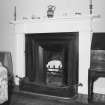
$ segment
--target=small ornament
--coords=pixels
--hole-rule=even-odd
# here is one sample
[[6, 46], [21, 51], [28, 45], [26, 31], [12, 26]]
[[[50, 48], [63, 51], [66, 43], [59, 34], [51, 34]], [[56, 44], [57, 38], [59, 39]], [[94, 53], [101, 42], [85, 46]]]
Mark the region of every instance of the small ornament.
[[49, 5], [48, 8], [47, 12], [47, 16], [48, 18], [52, 18], [54, 16], [54, 12], [56, 8], [55, 6], [51, 5]]
[[17, 14], [16, 11], [17, 13], [16, 6], [14, 6], [14, 7], [14, 21], [16, 21]]

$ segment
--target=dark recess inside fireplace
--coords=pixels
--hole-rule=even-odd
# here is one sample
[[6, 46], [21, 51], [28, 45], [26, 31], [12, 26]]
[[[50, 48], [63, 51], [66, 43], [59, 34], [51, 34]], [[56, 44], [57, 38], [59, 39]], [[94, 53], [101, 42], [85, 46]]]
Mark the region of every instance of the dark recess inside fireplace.
[[44, 94], [49, 95], [64, 97], [72, 97], [76, 95], [77, 93], [78, 85], [77, 87], [78, 81], [78, 32], [63, 32], [61, 33], [44, 33], [26, 34], [25, 37], [25, 53], [26, 71], [26, 76], [20, 82], [20, 89], [22, 90], [31, 92]]

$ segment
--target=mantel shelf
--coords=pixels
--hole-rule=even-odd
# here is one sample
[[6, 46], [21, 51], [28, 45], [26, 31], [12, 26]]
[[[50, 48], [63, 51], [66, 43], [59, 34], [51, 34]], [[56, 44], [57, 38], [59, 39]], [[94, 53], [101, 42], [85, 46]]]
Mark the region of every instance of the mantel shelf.
[[27, 19], [19, 20], [13, 21], [15, 20], [10, 21], [10, 24], [19, 24], [32, 23], [39, 23], [42, 22], [40, 23], [44, 22], [48, 22], [59, 21], [57, 22], [62, 21], [78, 21], [91, 19], [94, 20], [92, 19], [97, 19], [101, 17], [100, 15], [84, 15], [86, 16], [76, 15], [78, 16], [65, 17], [51, 18], [47, 18], [33, 19]]

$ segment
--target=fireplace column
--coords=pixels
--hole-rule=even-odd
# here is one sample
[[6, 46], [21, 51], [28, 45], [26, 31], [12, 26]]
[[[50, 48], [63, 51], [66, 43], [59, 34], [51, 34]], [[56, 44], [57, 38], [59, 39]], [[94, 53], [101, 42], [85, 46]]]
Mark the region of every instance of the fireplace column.
[[17, 77], [15, 79], [16, 84], [18, 85], [19, 83], [19, 78], [21, 78], [25, 77], [25, 37], [24, 33], [20, 33], [22, 34], [16, 34], [16, 72], [15, 73], [17, 74], [15, 74]]
[[88, 94], [88, 70], [90, 66], [90, 57], [91, 43], [91, 35], [90, 31], [83, 31], [79, 33], [79, 83], [82, 83], [83, 85], [84, 86], [79, 86], [78, 89], [78, 93], [83, 94]]

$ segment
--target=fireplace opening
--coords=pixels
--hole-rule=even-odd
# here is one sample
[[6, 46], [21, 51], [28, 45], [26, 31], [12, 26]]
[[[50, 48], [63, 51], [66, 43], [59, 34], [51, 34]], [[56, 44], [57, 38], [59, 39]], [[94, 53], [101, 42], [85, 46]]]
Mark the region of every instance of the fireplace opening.
[[52, 50], [48, 50], [48, 58], [46, 66], [47, 70], [46, 75], [46, 82], [47, 86], [56, 87], [64, 86], [65, 83], [63, 82], [64, 76], [64, 63], [63, 65], [64, 59], [64, 49], [62, 48], [57, 48], [55, 51], [52, 46]]
[[25, 78], [20, 81], [20, 89], [23, 90], [38, 93], [44, 94], [57, 96], [64, 97], [72, 97], [76, 95], [78, 87], [77, 88], [78, 80], [78, 32], [64, 32], [62, 33], [45, 33], [27, 34], [25, 36], [25, 54], [26, 70], [26, 74]]

